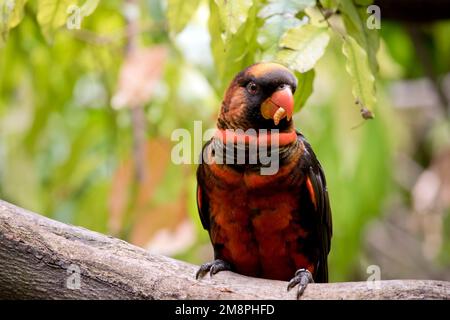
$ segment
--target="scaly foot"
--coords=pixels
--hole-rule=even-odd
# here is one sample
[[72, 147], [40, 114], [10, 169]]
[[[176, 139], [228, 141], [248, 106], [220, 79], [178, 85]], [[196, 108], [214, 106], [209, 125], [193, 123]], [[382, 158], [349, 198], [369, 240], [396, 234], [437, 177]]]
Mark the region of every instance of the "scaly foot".
[[210, 276], [211, 276], [221, 271], [224, 271], [231, 270], [231, 265], [227, 262], [224, 261], [220, 259], [215, 259], [217, 260], [203, 264], [199, 269], [196, 274], [196, 279], [202, 278], [209, 270]]
[[290, 281], [288, 285], [287, 290], [289, 291], [298, 284], [297, 296], [298, 300], [302, 295], [306, 288], [309, 282], [310, 283], [314, 283], [314, 281], [311, 272], [306, 269], [302, 268], [302, 269], [297, 270], [294, 276]]

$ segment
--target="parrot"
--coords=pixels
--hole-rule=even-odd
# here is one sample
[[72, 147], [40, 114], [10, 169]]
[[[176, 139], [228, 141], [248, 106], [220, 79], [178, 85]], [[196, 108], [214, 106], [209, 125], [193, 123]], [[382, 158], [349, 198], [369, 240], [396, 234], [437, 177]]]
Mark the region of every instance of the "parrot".
[[[236, 75], [229, 85], [223, 98], [217, 122], [216, 134], [204, 144], [196, 174], [197, 180], [197, 206], [202, 226], [208, 232], [214, 253], [214, 260], [201, 265], [195, 277], [199, 280], [209, 272], [211, 276], [221, 271], [233, 271], [246, 276], [286, 281], [288, 291], [297, 286], [297, 300], [301, 297], [309, 283], [328, 283], [328, 255], [330, 251], [332, 232], [332, 218], [329, 198], [324, 171], [310, 145], [302, 133], [295, 128], [292, 117], [294, 110], [294, 94], [297, 88], [297, 78], [286, 66], [273, 62], [260, 62], [247, 67]], [[261, 149], [250, 148], [251, 143], [264, 146], [277, 156], [278, 171], [270, 174], [262, 174], [262, 169], [268, 166], [257, 156]], [[246, 153], [241, 161], [237, 161], [236, 154], [243, 149]]]

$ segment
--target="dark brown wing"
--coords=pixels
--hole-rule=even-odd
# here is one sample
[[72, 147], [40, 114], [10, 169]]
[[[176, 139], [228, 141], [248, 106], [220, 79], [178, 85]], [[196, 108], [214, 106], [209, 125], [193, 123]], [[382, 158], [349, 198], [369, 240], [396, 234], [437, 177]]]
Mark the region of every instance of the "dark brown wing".
[[328, 268], [327, 257], [330, 250], [332, 231], [332, 220], [331, 211], [325, 177], [323, 170], [310, 145], [306, 140], [303, 135], [298, 132], [298, 138], [305, 146], [304, 158], [301, 162], [302, 170], [306, 177], [305, 181], [310, 194], [310, 198], [313, 203], [312, 207], [315, 212], [314, 216], [320, 243], [319, 246], [319, 259], [316, 272], [314, 278], [315, 282], [328, 282]]
[[[205, 191], [205, 170], [205, 165], [200, 158], [200, 163], [197, 169], [197, 205], [200, 218], [203, 228], [209, 231], [210, 229], [210, 221], [209, 204], [209, 200]], [[204, 145], [200, 157], [202, 157], [204, 150], [208, 147], [211, 142], [211, 140]]]

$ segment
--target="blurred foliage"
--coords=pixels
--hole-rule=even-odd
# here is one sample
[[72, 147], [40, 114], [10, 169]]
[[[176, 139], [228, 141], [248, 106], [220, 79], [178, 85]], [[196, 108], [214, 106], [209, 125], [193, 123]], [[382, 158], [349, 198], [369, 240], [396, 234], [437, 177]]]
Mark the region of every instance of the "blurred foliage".
[[[367, 16], [366, 7], [371, 1], [257, 0], [234, 1], [202, 0], [95, 1], [57, 0], [18, 1], [0, 0], [0, 198], [64, 222], [115, 235], [154, 251], [198, 263], [210, 258], [209, 240], [199, 221], [195, 200], [195, 165], [175, 165], [170, 159], [172, 130], [185, 127], [197, 140], [202, 138], [194, 128], [194, 120], [203, 122], [203, 130], [213, 127], [223, 93], [233, 76], [247, 66], [261, 60], [273, 60], [286, 64], [294, 71], [300, 83], [296, 95], [296, 124], [311, 142], [326, 171], [332, 203], [334, 230], [329, 270], [332, 281], [363, 278], [367, 267], [359, 264], [363, 234], [368, 222], [383, 213], [386, 204], [398, 190], [393, 178], [395, 169], [394, 154], [405, 139], [405, 125], [394, 119], [385, 88], [391, 79], [422, 76], [423, 72], [417, 65], [412, 42], [401, 26], [383, 22], [381, 49], [378, 31], [365, 28]], [[448, 58], [450, 52], [449, 23], [441, 23], [432, 27], [434, 62], [440, 73], [450, 70]], [[142, 146], [136, 143], [137, 109], [142, 108], [145, 142]], [[137, 20], [137, 31], [129, 32], [130, 20]], [[376, 119], [362, 123], [359, 108], [366, 119], [376, 115]], [[191, 158], [196, 158], [199, 151], [194, 148]], [[129, 49], [132, 41], [138, 43], [134, 49]], [[147, 174], [139, 177], [139, 169]], [[79, 21], [81, 28], [72, 28]]]

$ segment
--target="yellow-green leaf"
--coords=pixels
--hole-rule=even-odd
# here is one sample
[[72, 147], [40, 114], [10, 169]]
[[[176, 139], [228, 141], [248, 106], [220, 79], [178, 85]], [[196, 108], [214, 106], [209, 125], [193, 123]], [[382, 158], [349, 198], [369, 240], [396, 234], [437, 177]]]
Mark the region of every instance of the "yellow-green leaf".
[[76, 5], [78, 1], [72, 0], [38, 0], [37, 19], [41, 27], [42, 32], [47, 39], [51, 41], [54, 35], [55, 31], [66, 23], [68, 18], [68, 10], [71, 5]]
[[211, 47], [215, 65], [217, 82], [213, 84], [219, 95], [222, 95], [225, 87], [238, 72], [260, 59], [255, 59], [255, 55], [258, 45], [256, 38], [257, 34], [257, 25], [256, 21], [257, 15], [257, 10], [256, 6], [251, 7], [248, 13], [248, 20], [239, 28], [238, 32], [231, 37], [224, 39], [222, 34], [223, 26], [220, 20], [220, 9], [214, 0], [210, 0], [210, 15], [208, 23], [211, 40]]
[[315, 5], [316, 1], [314, 0], [269, 0], [267, 5], [259, 12], [258, 17], [265, 19], [274, 15], [285, 15], [287, 14], [294, 15], [308, 7]]
[[306, 72], [312, 69], [324, 53], [330, 39], [327, 28], [320, 28], [309, 24], [296, 27], [289, 30], [284, 34], [280, 42], [280, 46], [284, 49], [277, 54], [277, 59], [291, 68], [302, 73]]
[[233, 34], [237, 32], [240, 26], [247, 20], [248, 12], [253, 4], [253, 0], [214, 0], [218, 6], [221, 20], [225, 28], [227, 36], [229, 33]]
[[296, 77], [298, 81], [297, 88], [294, 95], [294, 99], [295, 103], [294, 108], [294, 112], [297, 112], [301, 110], [312, 93], [313, 89], [313, 82], [315, 77], [315, 73], [314, 69], [313, 69], [305, 73], [294, 72]]
[[354, 38], [363, 49], [367, 52], [369, 65], [373, 73], [376, 73], [378, 69], [378, 64], [376, 58], [376, 54], [379, 47], [379, 35], [376, 29], [370, 30], [366, 24], [368, 16], [366, 10], [366, 6], [359, 8], [356, 7], [352, 0], [341, 0], [339, 3], [339, 8], [342, 14], [343, 21], [348, 34]]
[[82, 6], [81, 7], [81, 13], [83, 17], [86, 17], [90, 15], [94, 12], [98, 5], [100, 1], [101, 0], [86, 0]]
[[169, 29], [175, 33], [182, 31], [185, 27], [198, 7], [200, 0], [168, 0], [167, 9], [167, 17], [169, 24]]
[[291, 16], [273, 15], [266, 19], [264, 24], [259, 30], [257, 38], [258, 43], [264, 51], [265, 57], [269, 54], [274, 55], [279, 51], [278, 42], [280, 38], [287, 30], [298, 26], [305, 23], [303, 21], [296, 18], [297, 17]]
[[347, 59], [346, 68], [352, 79], [352, 92], [356, 100], [356, 103], [360, 105], [362, 116], [366, 119], [373, 117], [373, 110], [376, 102], [375, 89], [375, 78], [369, 66], [367, 54], [365, 50], [359, 45], [355, 39], [350, 36], [347, 36], [344, 41], [343, 46], [343, 52]]
[[0, 0], [0, 33], [3, 39], [6, 39], [9, 29], [13, 28], [19, 24], [23, 17], [24, 13], [24, 7], [27, 1], [28, 0]]
[[338, 0], [320, 0], [320, 3], [323, 8], [328, 9], [336, 9], [338, 5]]
[[363, 6], [368, 6], [372, 4], [373, 2], [373, 0], [355, 0], [355, 4]]
[[24, 7], [27, 1], [28, 0], [17, 0], [12, 2], [14, 2], [14, 7], [11, 13], [8, 26], [10, 28], [12, 28], [18, 25], [22, 19], [24, 14]]

